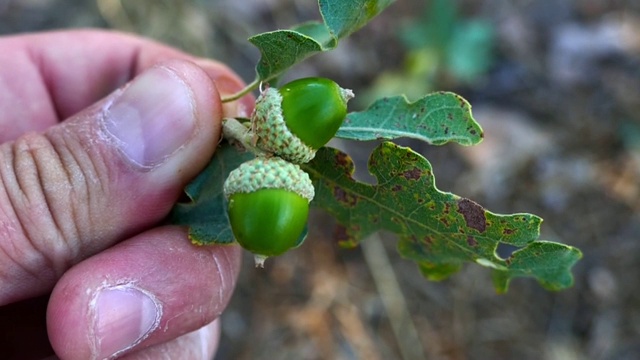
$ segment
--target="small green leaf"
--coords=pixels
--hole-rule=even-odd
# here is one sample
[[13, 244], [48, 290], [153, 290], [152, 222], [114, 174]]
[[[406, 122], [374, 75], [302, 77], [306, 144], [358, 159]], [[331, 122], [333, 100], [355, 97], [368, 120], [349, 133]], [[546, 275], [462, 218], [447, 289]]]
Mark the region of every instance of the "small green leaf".
[[259, 80], [264, 81], [272, 80], [297, 63], [319, 52], [331, 50], [337, 46], [338, 40], [358, 30], [393, 2], [393, 0], [359, 0], [355, 1], [333, 0], [320, 0], [319, 5], [324, 23], [312, 22], [299, 25], [289, 30], [279, 30], [262, 33], [251, 37], [247, 39], [258, 48], [261, 54], [256, 70]]
[[394, 0], [352, 0], [348, 1], [340, 0], [319, 0], [319, 5], [321, 13], [325, 23], [332, 33], [338, 38], [342, 38], [349, 35], [362, 27], [386, 8], [394, 2]]
[[321, 43], [313, 38], [309, 36], [293, 30], [279, 30], [256, 35], [248, 39], [253, 44], [258, 47], [261, 53], [261, 58], [256, 68], [257, 73], [260, 79], [267, 81], [279, 75], [290, 67], [312, 55], [323, 50]]
[[494, 271], [493, 276], [494, 285], [499, 292], [503, 293], [507, 291], [511, 279], [517, 277], [527, 277], [534, 273], [542, 286], [549, 290], [556, 291], [569, 287], [574, 282], [570, 272], [571, 266], [579, 260], [582, 256], [581, 252], [575, 248], [562, 244], [540, 240], [532, 243], [526, 247], [514, 252], [506, 261], [509, 266], [509, 271]]
[[224, 182], [230, 172], [236, 168], [243, 162], [252, 159], [253, 155], [248, 152], [240, 152], [234, 147], [225, 142], [220, 145], [208, 166], [183, 190], [192, 202], [175, 204], [167, 220], [173, 224], [189, 226], [189, 237], [192, 242], [199, 245], [218, 243], [230, 243], [234, 241], [234, 237], [229, 225], [226, 209], [226, 201], [222, 191]]
[[456, 94], [448, 92], [440, 92], [427, 95], [418, 101], [411, 103], [403, 96], [385, 98], [375, 101], [366, 111], [349, 113], [335, 137], [362, 141], [380, 139], [385, 139], [389, 140], [402, 137], [419, 139], [434, 145], [441, 145], [451, 141], [467, 146], [477, 144], [482, 141], [483, 134], [480, 126], [473, 118], [471, 111], [471, 105], [463, 98]]
[[[572, 284], [571, 268], [581, 255], [579, 250], [565, 245], [538, 240], [541, 221], [539, 217], [529, 214], [500, 215], [492, 213], [470, 200], [453, 194], [440, 191], [436, 188], [431, 166], [427, 160], [410, 149], [386, 142], [375, 149], [369, 160], [369, 170], [377, 179], [377, 186], [355, 181], [352, 177], [354, 166], [349, 156], [335, 149], [324, 148], [319, 151], [314, 160], [303, 166], [312, 178], [316, 191], [316, 196], [312, 204], [324, 209], [334, 216], [344, 228], [340, 241], [344, 246], [353, 246], [370, 234], [380, 230], [391, 231], [399, 236], [398, 249], [402, 256], [415, 261], [424, 275], [429, 279], [438, 280], [445, 278], [457, 271], [467, 261], [491, 268], [499, 275], [493, 277], [497, 291], [506, 291], [510, 278], [522, 276], [534, 277], [546, 288], [556, 290], [566, 288]], [[497, 256], [496, 250], [500, 242], [521, 248], [505, 260]]]

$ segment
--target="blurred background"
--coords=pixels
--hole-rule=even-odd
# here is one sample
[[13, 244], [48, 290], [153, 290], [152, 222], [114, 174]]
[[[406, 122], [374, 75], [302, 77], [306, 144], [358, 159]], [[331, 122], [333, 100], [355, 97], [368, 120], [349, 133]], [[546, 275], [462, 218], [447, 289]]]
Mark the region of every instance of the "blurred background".
[[[329, 76], [358, 94], [350, 110], [360, 110], [376, 97], [404, 93], [412, 100], [434, 89], [456, 91], [471, 102], [476, 120], [486, 129], [484, 143], [468, 149], [455, 145], [438, 147], [402, 140], [432, 161], [439, 189], [470, 198], [497, 213], [530, 212], [543, 217], [542, 238], [574, 245], [584, 251], [584, 258], [574, 269], [575, 287], [559, 293], [547, 292], [531, 279], [515, 279], [506, 295], [495, 295], [488, 270], [471, 264], [445, 282], [426, 282], [414, 264], [397, 256], [394, 238], [390, 233], [373, 237], [354, 249], [341, 249], [335, 244], [332, 219], [320, 212], [314, 212], [308, 239], [302, 248], [268, 261], [265, 269], [255, 269], [248, 254], [232, 302], [222, 317], [222, 339], [217, 359], [640, 359], [640, 77], [640, 2], [619, 0], [399, 0], [365, 28], [342, 42], [336, 50], [307, 60], [286, 75], [291, 78], [312, 75]], [[0, 0], [0, 34], [78, 27], [100, 27], [138, 33], [203, 56], [219, 59], [233, 68], [249, 83], [259, 54], [245, 39], [260, 32], [287, 27], [319, 16], [315, 0], [94, 0]], [[334, 143], [355, 157], [359, 177], [367, 180], [366, 159], [374, 144]]]

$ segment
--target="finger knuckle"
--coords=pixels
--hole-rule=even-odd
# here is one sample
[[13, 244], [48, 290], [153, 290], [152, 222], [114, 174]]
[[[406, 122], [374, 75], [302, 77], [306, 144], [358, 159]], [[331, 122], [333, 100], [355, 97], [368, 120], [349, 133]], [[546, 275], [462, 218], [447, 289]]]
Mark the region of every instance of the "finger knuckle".
[[88, 179], [95, 177], [91, 167], [87, 167], [69, 142], [74, 140], [58, 137], [54, 139], [44, 134], [26, 134], [7, 146], [3, 146], [0, 163], [9, 164], [0, 170], [0, 185], [13, 215], [16, 231], [8, 237], [15, 254], [18, 250], [22, 255], [13, 255], [18, 263], [36, 273], [44, 268], [54, 272], [54, 276], [59, 276], [76, 260], [81, 245], [80, 241], [81, 231], [77, 224], [90, 224], [91, 211]]

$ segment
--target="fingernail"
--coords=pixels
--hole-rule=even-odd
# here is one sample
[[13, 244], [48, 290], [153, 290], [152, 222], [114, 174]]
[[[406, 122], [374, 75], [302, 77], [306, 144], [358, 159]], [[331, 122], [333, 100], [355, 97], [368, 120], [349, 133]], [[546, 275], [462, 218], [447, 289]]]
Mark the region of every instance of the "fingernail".
[[95, 300], [95, 313], [94, 332], [96, 339], [96, 348], [99, 359], [107, 358], [126, 350], [136, 345], [158, 326], [161, 315], [161, 308], [151, 296], [137, 288], [131, 286], [121, 285], [116, 287], [106, 288], [100, 291]]
[[188, 142], [195, 130], [195, 102], [191, 90], [177, 74], [165, 67], [154, 67], [139, 76], [126, 87], [106, 109], [102, 119], [104, 128], [121, 152], [134, 164], [147, 168], [152, 168], [162, 163], [169, 157]]

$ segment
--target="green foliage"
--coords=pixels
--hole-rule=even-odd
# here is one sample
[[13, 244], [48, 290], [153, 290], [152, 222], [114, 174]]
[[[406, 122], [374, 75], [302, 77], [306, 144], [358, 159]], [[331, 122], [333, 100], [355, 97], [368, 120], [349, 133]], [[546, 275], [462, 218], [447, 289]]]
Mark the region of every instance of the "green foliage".
[[250, 38], [249, 41], [257, 47], [262, 55], [258, 63], [256, 69], [259, 80], [268, 81], [275, 78], [290, 67], [316, 53], [333, 49], [338, 44], [338, 40], [358, 30], [393, 2], [393, 0], [355, 0], [351, 1], [331, 0], [320, 0], [319, 4], [323, 23], [311, 22], [297, 26], [290, 30], [280, 30], [259, 34]]
[[450, 71], [457, 79], [463, 82], [471, 82], [489, 70], [490, 67], [494, 60], [493, 55], [494, 31], [493, 26], [486, 21], [478, 19], [472, 19], [458, 23], [454, 31], [451, 35], [449, 45], [446, 50], [446, 69]]
[[332, 34], [337, 38], [342, 38], [347, 36], [356, 31], [365, 25], [387, 7], [392, 4], [395, 0], [353, 0], [347, 1], [325, 0], [319, 0], [319, 6], [324, 21]]
[[404, 96], [380, 99], [370, 106], [367, 110], [360, 112], [353, 112], [349, 114], [336, 136], [341, 138], [362, 141], [380, 139], [385, 139], [389, 140], [402, 137], [418, 139], [436, 145], [441, 145], [451, 141], [467, 146], [479, 143], [482, 139], [482, 130], [471, 114], [471, 107], [467, 101], [458, 95], [446, 92], [439, 92], [428, 95], [410, 104]]
[[392, 94], [402, 93], [413, 100], [435, 89], [473, 82], [480, 76], [487, 72], [494, 60], [493, 49], [495, 35], [493, 25], [484, 19], [472, 18], [463, 18], [458, 12], [458, 0], [431, 0], [421, 17], [406, 25], [399, 33], [399, 38], [407, 50], [402, 68], [382, 71], [367, 94], [360, 94], [356, 100], [367, 103], [374, 99]]
[[261, 53], [261, 58], [256, 68], [257, 73], [260, 79], [267, 81], [276, 77], [290, 67], [303, 60], [315, 53], [325, 50], [319, 42], [319, 41], [307, 35], [291, 30], [280, 30], [271, 32], [259, 34], [250, 38], [249, 41], [259, 48]]
[[[530, 214], [496, 215], [486, 210], [471, 200], [440, 191], [436, 187], [432, 169], [428, 161], [410, 149], [401, 147], [386, 141], [372, 152], [369, 162], [369, 171], [378, 179], [376, 186], [355, 181], [352, 177], [354, 166], [348, 155], [335, 149], [323, 148], [311, 162], [303, 166], [312, 178], [317, 193], [312, 204], [331, 213], [344, 228], [340, 242], [346, 246], [354, 246], [362, 239], [378, 230], [387, 230], [399, 236], [398, 251], [406, 258], [416, 261], [424, 275], [431, 280], [443, 279], [455, 272], [466, 262], [473, 262], [493, 269], [496, 289], [500, 292], [506, 292], [510, 278], [521, 276], [535, 277], [546, 289], [558, 290], [572, 285], [571, 266], [582, 256], [577, 249], [564, 245], [546, 241], [538, 241], [541, 218]], [[495, 253], [500, 242], [521, 248], [506, 259], [501, 259]]]
[[223, 190], [223, 185], [230, 172], [236, 168], [242, 163], [253, 158], [253, 154], [249, 152], [240, 152], [234, 147], [225, 142], [216, 151], [215, 155], [205, 169], [183, 190], [191, 201], [175, 203], [167, 221], [179, 225], [185, 225], [189, 227], [189, 238], [194, 244], [205, 245], [215, 243], [231, 243], [235, 240], [227, 216], [227, 206]]
[[492, 50], [494, 38], [494, 32], [492, 24], [482, 19], [469, 19], [461, 18], [458, 14], [457, 1], [445, 0], [433, 0], [422, 17], [405, 28], [401, 33], [401, 38], [411, 53], [427, 53], [432, 53], [436, 60], [435, 67], [432, 71], [448, 71], [460, 81], [471, 81], [486, 71], [492, 62], [493, 58]]
[[449, 44], [450, 36], [454, 31], [456, 23], [458, 19], [457, 8], [457, 0], [431, 0], [420, 18], [409, 24], [401, 33], [401, 38], [407, 47], [411, 50], [419, 49], [424, 47], [435, 49], [442, 54]]
[[[544, 287], [551, 290], [564, 289], [572, 284], [571, 268], [581, 257], [580, 251], [570, 246], [538, 239], [542, 219], [532, 214], [499, 215], [486, 210], [475, 202], [437, 189], [431, 166], [427, 160], [410, 149], [385, 141], [371, 154], [368, 170], [377, 178], [377, 184], [371, 185], [353, 180], [354, 165], [347, 154], [331, 148], [321, 148], [312, 162], [302, 165], [314, 182], [316, 196], [312, 204], [325, 210], [335, 217], [344, 231], [338, 240], [345, 246], [355, 246], [368, 235], [380, 230], [386, 230], [399, 236], [398, 249], [401, 255], [416, 262], [424, 276], [432, 280], [442, 280], [456, 272], [469, 261], [492, 269], [494, 284], [498, 292], [505, 292], [514, 277], [533, 277]], [[441, 92], [427, 95], [412, 103], [404, 95], [377, 100], [366, 110], [349, 114], [336, 136], [352, 140], [395, 139], [401, 137], [415, 138], [437, 146], [450, 142], [467, 146], [479, 143], [483, 136], [481, 127], [474, 121], [469, 103], [457, 94]], [[323, 22], [304, 23], [290, 30], [280, 30], [256, 35], [248, 40], [260, 49], [262, 56], [257, 66], [258, 79], [252, 85], [275, 78], [291, 66], [316, 53], [334, 48], [339, 40], [360, 28], [390, 4], [391, 0], [319, 0]], [[242, 152], [225, 142], [218, 149], [210, 164], [184, 191], [191, 201], [176, 204], [169, 217], [169, 222], [188, 226], [190, 239], [197, 244], [230, 243], [234, 241], [229, 225], [222, 186], [230, 171], [254, 156], [248, 152]], [[420, 49], [416, 54], [424, 54], [426, 49], [437, 49], [436, 56], [425, 55], [440, 64], [444, 55], [473, 60], [481, 48], [474, 48], [474, 37], [485, 39], [479, 24], [458, 22], [453, 3], [445, 0], [434, 0], [427, 24], [416, 23], [409, 41]], [[518, 248], [506, 258], [499, 257], [496, 252], [501, 243]], [[477, 68], [460, 63], [456, 65], [466, 75], [477, 73]], [[416, 68], [426, 70], [425, 62], [416, 61]], [[226, 100], [232, 100], [251, 90], [246, 90]], [[244, 126], [240, 125], [241, 135], [246, 135]], [[304, 238], [306, 230], [299, 239], [300, 244]]]

